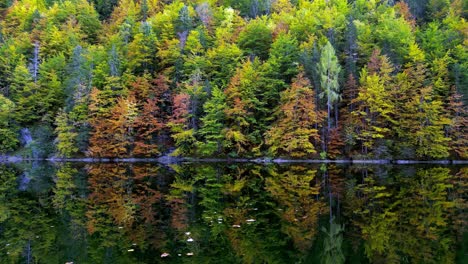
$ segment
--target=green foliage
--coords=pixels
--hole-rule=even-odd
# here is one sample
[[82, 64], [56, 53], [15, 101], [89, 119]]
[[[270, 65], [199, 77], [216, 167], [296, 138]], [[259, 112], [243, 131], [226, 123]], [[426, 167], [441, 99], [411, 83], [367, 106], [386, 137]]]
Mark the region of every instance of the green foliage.
[[[308, 156], [326, 152], [329, 158], [358, 155], [385, 158], [443, 158], [453, 155], [459, 156], [467, 146], [462, 136], [462, 111], [451, 108], [452, 88], [461, 95], [459, 109], [466, 105], [468, 96], [468, 53], [466, 49], [466, 2], [459, 0], [388, 1], [306, 0], [179, 1], [135, 0], [110, 1], [94, 0], [31, 0], [0, 2], [0, 94], [13, 103], [12, 111], [9, 103], [3, 103], [9, 118], [0, 126], [3, 152], [15, 150], [17, 146], [16, 132], [21, 128], [41, 127], [48, 131], [56, 131], [55, 145], [59, 155], [68, 156], [92, 155], [94, 147], [109, 145], [116, 149], [105, 154], [124, 156], [132, 155], [145, 156], [164, 155], [166, 151], [176, 148], [181, 155], [226, 156], [247, 157], [273, 155], [291, 157]], [[307, 89], [292, 89], [293, 80], [302, 69], [314, 88], [314, 95]], [[316, 123], [315, 119], [296, 121], [300, 111], [314, 113], [322, 123]], [[184, 113], [174, 99], [179, 94], [188, 95]], [[308, 110], [289, 109], [293, 102], [302, 107], [317, 108]], [[133, 109], [130, 116], [118, 112], [119, 108]], [[119, 100], [127, 100], [127, 107], [118, 106]], [[308, 123], [301, 129], [297, 124]], [[344, 78], [354, 81], [345, 84]], [[44, 142], [49, 148], [53, 142]], [[114, 135], [110, 129], [118, 129]]]
[[276, 38], [271, 47], [270, 53], [270, 57], [268, 61], [272, 69], [270, 70], [278, 76], [274, 76], [278, 79], [281, 79], [288, 83], [290, 83], [293, 77], [294, 77], [298, 74], [298, 70], [299, 48], [297, 40], [290, 35], [281, 34]]
[[0, 94], [0, 149], [0, 153], [3, 153], [11, 151], [15, 149], [19, 142], [17, 138], [17, 132], [14, 125], [10, 123], [15, 110], [15, 104], [7, 98]]
[[272, 43], [272, 31], [268, 28], [266, 18], [258, 18], [250, 21], [241, 32], [239, 35], [238, 43], [239, 47], [243, 50], [245, 55], [256, 57], [262, 60], [266, 60], [269, 55], [269, 50]]
[[197, 132], [203, 139], [202, 144], [200, 141], [198, 148], [199, 153], [204, 156], [211, 156], [214, 154], [221, 154], [223, 149], [223, 138], [222, 132], [224, 128], [225, 116], [224, 112], [226, 107], [226, 97], [222, 91], [216, 87], [214, 87], [211, 93], [211, 97], [204, 105], [205, 116], [201, 118], [202, 124], [201, 129]]
[[74, 132], [74, 127], [69, 120], [68, 115], [64, 112], [60, 112], [57, 116], [55, 121], [56, 127], [55, 131], [57, 134], [57, 149], [60, 156], [67, 157], [71, 157], [78, 152], [78, 148], [76, 144], [76, 139], [79, 133]]

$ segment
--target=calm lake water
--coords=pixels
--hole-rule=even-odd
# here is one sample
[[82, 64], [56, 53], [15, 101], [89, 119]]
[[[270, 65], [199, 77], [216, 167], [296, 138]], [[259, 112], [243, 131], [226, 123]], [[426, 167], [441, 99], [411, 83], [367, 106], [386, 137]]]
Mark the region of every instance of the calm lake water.
[[468, 263], [467, 203], [468, 167], [442, 166], [366, 166], [310, 165], [186, 164], [166, 166], [155, 164], [89, 164], [71, 163], [55, 164], [25, 163], [12, 165], [0, 165], [0, 263], [122, 263], [386, 263]]

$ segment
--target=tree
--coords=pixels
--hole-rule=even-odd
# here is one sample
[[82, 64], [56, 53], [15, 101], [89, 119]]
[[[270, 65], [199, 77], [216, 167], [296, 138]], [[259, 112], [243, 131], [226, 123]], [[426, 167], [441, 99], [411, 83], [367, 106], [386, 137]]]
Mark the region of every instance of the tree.
[[60, 156], [67, 157], [71, 157], [78, 152], [78, 148], [76, 144], [76, 139], [78, 134], [75, 130], [73, 125], [70, 121], [66, 112], [60, 111], [57, 116], [55, 122], [56, 127], [55, 132], [57, 135], [56, 144], [57, 150]]
[[408, 64], [404, 72], [397, 76], [397, 82], [393, 93], [395, 98], [395, 116], [395, 120], [399, 124], [395, 127], [399, 140], [399, 150], [402, 155], [405, 151], [405, 148], [414, 148], [415, 156], [422, 158], [443, 158], [448, 156], [448, 142], [451, 140], [445, 136], [444, 127], [449, 125], [450, 121], [444, 114], [443, 103], [435, 98], [432, 86], [429, 86], [427, 80], [427, 70], [425, 64], [416, 62], [412, 64]]
[[135, 146], [133, 150], [134, 155], [150, 156], [160, 154], [167, 142], [164, 142], [163, 138], [166, 133], [166, 123], [168, 118], [167, 114], [169, 101], [166, 97], [168, 97], [169, 85], [168, 87], [166, 76], [160, 75], [155, 79], [150, 81], [148, 76], [139, 78], [132, 84], [133, 88], [132, 91], [135, 95], [139, 111], [138, 117], [135, 120], [134, 126], [136, 131], [135, 136]]
[[264, 60], [268, 59], [268, 52], [272, 43], [272, 34], [271, 30], [267, 27], [265, 18], [258, 18], [250, 21], [239, 35], [238, 44], [240, 48], [244, 51], [244, 55], [254, 57], [258, 56], [259, 59]]
[[190, 122], [189, 118], [190, 112], [190, 96], [185, 93], [176, 94], [173, 98], [173, 111], [170, 119], [168, 125], [172, 133], [171, 137], [175, 140], [175, 145], [177, 148], [173, 154], [173, 155], [177, 155], [192, 154], [194, 145], [196, 141], [194, 134], [195, 134], [194, 129], [190, 127]]
[[213, 84], [223, 88], [229, 81], [232, 76], [235, 72], [238, 65], [241, 60], [242, 55], [242, 51], [237, 45], [233, 44], [222, 44], [218, 46], [207, 51], [208, 62], [208, 66], [207, 73], [210, 80]]
[[388, 99], [390, 95], [391, 78], [390, 74], [393, 70], [393, 66], [389, 63], [388, 59], [385, 55], [381, 56], [379, 50], [375, 50], [366, 68], [362, 70], [360, 78], [360, 84], [358, 95], [352, 102], [357, 105], [356, 109], [351, 113], [354, 117], [358, 119], [357, 137], [361, 142], [362, 152], [367, 155], [369, 150], [377, 150], [379, 146], [375, 145], [377, 140], [388, 139], [391, 137], [391, 131], [394, 121], [392, 116], [395, 110], [393, 102]]
[[[135, 99], [132, 95], [127, 98], [123, 97], [118, 98], [116, 105], [112, 107], [107, 117], [95, 117], [90, 122], [93, 128], [92, 134], [90, 138], [90, 145], [88, 151], [88, 155], [95, 157], [124, 157], [128, 155], [134, 135], [134, 124], [137, 114]], [[91, 105], [91, 111], [96, 111], [95, 105]], [[92, 93], [92, 99], [98, 97]]]
[[0, 94], [0, 152], [3, 153], [15, 150], [19, 142], [17, 138], [17, 134], [16, 131], [15, 126], [11, 123], [12, 117], [15, 111], [15, 105], [12, 101]]
[[461, 158], [468, 158], [468, 111], [464, 105], [462, 100], [462, 96], [453, 89], [450, 97], [449, 106], [449, 113], [452, 119], [448, 132], [451, 139], [450, 144], [450, 148]]
[[[324, 47], [322, 48], [319, 67], [320, 76], [321, 90], [322, 92], [318, 95], [322, 98], [326, 97], [327, 115], [327, 127], [326, 134], [324, 135], [324, 139], [327, 143], [328, 141], [329, 134], [332, 127], [332, 111], [335, 107], [335, 103], [340, 100], [340, 89], [338, 80], [341, 69], [333, 47], [329, 41], [328, 41]], [[337, 116], [335, 114], [335, 125], [337, 121]]]
[[224, 137], [222, 133], [225, 127], [225, 118], [226, 100], [226, 96], [221, 90], [214, 86], [211, 92], [211, 97], [204, 105], [204, 109], [205, 115], [201, 118], [202, 124], [197, 134], [204, 140], [198, 143], [198, 150], [200, 154], [206, 156], [210, 156], [214, 154], [222, 154], [224, 142]]
[[295, 77], [298, 73], [299, 48], [297, 40], [289, 34], [280, 34], [275, 40], [272, 45], [270, 51], [270, 57], [268, 61], [276, 78], [284, 80], [286, 83], [290, 83], [293, 77]]
[[305, 158], [310, 157], [317, 152], [316, 147], [320, 142], [320, 137], [318, 131], [318, 125], [322, 122], [323, 118], [322, 113], [319, 112], [315, 104], [315, 94], [308, 80], [305, 78], [303, 73], [299, 73], [291, 85], [288, 89], [281, 93], [281, 103], [275, 113], [276, 121], [268, 131], [265, 136], [266, 144], [270, 146], [269, 150], [274, 156], [279, 155], [285, 155], [300, 158]]
[[230, 151], [234, 150], [236, 154], [230, 153], [232, 155], [253, 154], [251, 153], [259, 154], [259, 148], [262, 143], [262, 136], [267, 128], [267, 121], [268, 109], [264, 107], [269, 99], [266, 95], [273, 94], [267, 78], [265, 78], [264, 67], [257, 58], [252, 62], [249, 60], [245, 62], [232, 78], [228, 86], [225, 90], [226, 102], [227, 106], [224, 111], [226, 116], [226, 127], [223, 132], [226, 139], [226, 149]]

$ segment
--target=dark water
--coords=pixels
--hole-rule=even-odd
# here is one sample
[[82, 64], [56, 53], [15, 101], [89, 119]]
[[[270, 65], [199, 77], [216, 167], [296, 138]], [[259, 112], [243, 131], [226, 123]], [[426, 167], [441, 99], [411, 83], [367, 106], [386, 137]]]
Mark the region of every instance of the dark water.
[[467, 204], [468, 167], [418, 166], [259, 165], [211, 164], [186, 164], [167, 167], [154, 164], [34, 164], [0, 165], [0, 263], [175, 263], [457, 263], [468, 263]]

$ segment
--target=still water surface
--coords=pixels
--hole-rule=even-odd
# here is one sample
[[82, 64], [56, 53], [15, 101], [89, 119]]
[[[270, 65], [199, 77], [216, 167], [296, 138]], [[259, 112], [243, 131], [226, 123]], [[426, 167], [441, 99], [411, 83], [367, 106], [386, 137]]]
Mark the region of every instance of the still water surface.
[[187, 164], [166, 166], [155, 164], [131, 164], [25, 163], [13, 165], [0, 165], [0, 263], [132, 263], [432, 263], [468, 263], [467, 202], [468, 167], [440, 166], [363, 166], [311, 165]]

